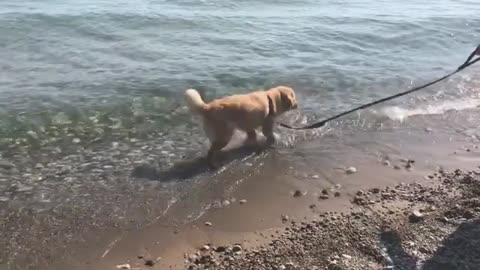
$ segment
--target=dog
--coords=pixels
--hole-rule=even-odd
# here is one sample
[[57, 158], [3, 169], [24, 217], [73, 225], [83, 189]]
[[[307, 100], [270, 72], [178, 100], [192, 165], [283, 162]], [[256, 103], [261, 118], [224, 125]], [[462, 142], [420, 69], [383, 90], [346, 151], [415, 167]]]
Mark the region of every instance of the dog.
[[246, 132], [247, 136], [246, 144], [252, 144], [257, 142], [256, 133], [256, 129], [261, 127], [263, 133], [267, 139], [267, 145], [271, 145], [275, 143], [275, 139], [273, 131], [275, 118], [283, 113], [298, 108], [295, 92], [292, 88], [284, 86], [279, 86], [263, 91], [257, 91], [246, 94], [233, 95], [214, 100], [208, 103], [204, 102], [199, 92], [194, 89], [189, 89], [185, 91], [185, 98], [188, 106], [191, 112], [202, 117], [204, 130], [211, 143], [207, 158], [208, 163], [211, 168], [217, 168], [216, 157], [217, 153], [227, 145], [233, 135], [235, 129]]

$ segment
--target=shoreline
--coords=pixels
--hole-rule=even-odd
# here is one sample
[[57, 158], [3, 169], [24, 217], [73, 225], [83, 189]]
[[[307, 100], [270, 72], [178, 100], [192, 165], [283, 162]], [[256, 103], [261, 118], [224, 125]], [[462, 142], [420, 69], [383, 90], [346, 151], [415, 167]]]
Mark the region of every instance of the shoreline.
[[[116, 269], [117, 265], [130, 264], [131, 268], [144, 269], [185, 269], [185, 259], [207, 243], [213, 245], [242, 244], [242, 249], [252, 249], [280, 237], [291, 222], [314, 222], [320, 213], [328, 212], [347, 213], [358, 190], [392, 187], [400, 183], [429, 183], [433, 180], [426, 176], [439, 171], [472, 170], [478, 166], [480, 155], [477, 138], [455, 135], [436, 127], [426, 132], [422, 124], [425, 118], [410, 118], [412, 125], [400, 129], [387, 126], [373, 133], [369, 130], [344, 130], [336, 134], [321, 129], [322, 134], [301, 134], [281, 133], [283, 145], [256, 156], [234, 148], [227, 154], [228, 166], [214, 173], [198, 173], [201, 158], [193, 159], [190, 165], [183, 163], [172, 169], [172, 174], [185, 173], [195, 176], [183, 181], [170, 183], [131, 177], [133, 163], [123, 159], [121, 164], [131, 164], [119, 171], [111, 169], [89, 179], [91, 194], [80, 202], [93, 206], [106, 202], [108, 206], [94, 215], [76, 205], [74, 199], [70, 204], [55, 208], [58, 212], [36, 211], [33, 217], [22, 211], [24, 228], [9, 245], [17, 249], [4, 250], [4, 258], [16, 254], [18, 260], [7, 269], [25, 268], [56, 270]], [[128, 156], [130, 152], [140, 155], [145, 147], [148, 157], [154, 157], [155, 146], [146, 141], [133, 146], [118, 149], [98, 159], [94, 152], [87, 149], [64, 161], [66, 165], [70, 160], [78, 161], [71, 170], [78, 176], [85, 161], [101, 167], [107, 159], [111, 163], [119, 156], [118, 151]], [[73, 184], [64, 181], [68, 177], [61, 172], [52, 179], [66, 186]], [[185, 191], [180, 198], [161, 197], [165, 192]], [[45, 167], [38, 170], [50, 172], [57, 168]], [[2, 233], [9, 237], [16, 234], [2, 229]], [[19, 224], [13, 216], [7, 224]], [[348, 173], [348, 167], [356, 167], [356, 172]], [[119, 213], [125, 218], [119, 219], [113, 215]], [[146, 261], [153, 262], [153, 266], [145, 266]], [[414, 160], [413, 166], [408, 167], [409, 160]], [[103, 182], [110, 185], [98, 189]], [[115, 213], [106, 211], [115, 208]], [[88, 200], [94, 194], [95, 200]]]
[[[178, 212], [187, 217], [189, 202], [180, 202], [172, 206], [170, 220], [161, 220], [143, 229], [126, 233], [121, 239], [115, 241], [106, 256], [92, 260], [87, 266], [80, 264], [70, 269], [114, 269], [119, 265], [128, 264], [133, 269], [187, 269], [193, 265], [191, 269], [202, 269], [208, 265], [208, 269], [250, 269], [239, 262], [247, 264], [251, 258], [271, 256], [267, 247], [284, 240], [287, 232], [306, 230], [309, 234], [318, 233], [318, 220], [334, 216], [333, 221], [358, 220], [366, 222], [376, 221], [383, 216], [393, 227], [404, 223], [408, 225], [408, 217], [398, 208], [407, 207], [410, 212], [419, 208], [424, 202], [413, 204], [404, 198], [396, 195], [391, 198], [384, 194], [389, 190], [398, 190], [397, 194], [412, 192], [416, 196], [428, 189], [440, 200], [445, 199], [444, 195], [434, 193], [431, 189], [443, 184], [438, 182], [438, 171], [473, 170], [477, 167], [480, 154], [475, 146], [472, 150], [456, 154], [448, 159], [437, 163], [425, 162], [420, 158], [415, 160], [413, 168], [408, 169], [408, 159], [392, 158], [387, 162], [372, 158], [355, 163], [356, 173], [348, 174], [342, 169], [335, 168], [319, 174], [298, 168], [290, 175], [286, 173], [279, 176], [277, 167], [289, 167], [279, 162], [273, 153], [266, 156], [262, 166], [252, 169], [251, 175], [244, 180], [231, 192], [223, 191], [224, 174], [217, 175], [209, 179], [216, 188], [195, 195], [199, 197], [211, 196], [228, 200], [229, 204], [211, 208], [197, 220], [185, 223], [178, 219]], [[217, 254], [215, 247], [233, 247], [240, 244], [241, 254]], [[461, 146], [457, 142], [436, 152], [435, 160], [440, 161], [442, 156]], [[354, 263], [337, 269], [358, 269], [370, 266], [360, 260], [356, 267]], [[343, 231], [336, 231], [329, 246], [323, 246], [323, 250], [335, 249], [334, 238], [343, 235]], [[356, 217], [360, 208], [362, 213], [369, 211], [379, 213], [374, 219], [369, 215]], [[277, 265], [260, 269], [282, 269], [281, 264], [290, 269], [289, 261]], [[360, 188], [364, 197], [377, 196], [373, 199], [357, 200]], [[366, 269], [384, 269], [381, 263], [376, 262], [375, 266]], [[433, 203], [438, 210], [448, 206]], [[343, 258], [341, 253], [331, 259], [340, 262], [337, 257]], [[146, 261], [154, 261], [153, 266], [145, 266]], [[297, 245], [309, 243], [307, 238], [302, 240]], [[345, 257], [354, 256], [353, 252], [347, 252]], [[229, 172], [229, 179], [238, 179]], [[268, 250], [262, 255], [262, 250], [265, 246]], [[299, 226], [307, 226], [307, 229], [299, 229]], [[308, 172], [299, 175], [297, 171]], [[452, 186], [444, 185], [444, 189]], [[374, 228], [379, 224], [371, 224]], [[209, 253], [201, 250], [209, 249]], [[299, 144], [300, 151], [304, 150]], [[317, 241], [322, 242], [323, 237]], [[293, 269], [306, 269], [302, 267]]]

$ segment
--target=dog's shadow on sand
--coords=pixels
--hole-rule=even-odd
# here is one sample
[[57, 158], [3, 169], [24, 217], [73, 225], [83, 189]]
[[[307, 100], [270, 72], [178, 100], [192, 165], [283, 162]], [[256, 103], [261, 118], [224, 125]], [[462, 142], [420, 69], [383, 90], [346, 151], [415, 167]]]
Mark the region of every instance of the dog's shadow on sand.
[[223, 167], [252, 155], [258, 155], [265, 151], [258, 152], [258, 147], [239, 146], [241, 147], [238, 147], [222, 151], [218, 158], [220, 162], [218, 169], [213, 169], [208, 166], [206, 157], [197, 157], [192, 159], [179, 161], [171, 167], [164, 169], [162, 169], [155, 165], [151, 164], [143, 164], [135, 167], [132, 172], [132, 176], [136, 178], [142, 178], [155, 181], [165, 182], [186, 180], [207, 172], [214, 173]]
[[463, 223], [452, 233], [446, 237], [439, 248], [435, 250], [429, 259], [419, 265], [417, 258], [409, 254], [403, 249], [401, 240], [399, 234], [395, 231], [383, 231], [380, 237], [382, 242], [386, 248], [389, 257], [395, 269], [408, 270], [469, 270], [480, 269], [480, 219], [474, 219]]

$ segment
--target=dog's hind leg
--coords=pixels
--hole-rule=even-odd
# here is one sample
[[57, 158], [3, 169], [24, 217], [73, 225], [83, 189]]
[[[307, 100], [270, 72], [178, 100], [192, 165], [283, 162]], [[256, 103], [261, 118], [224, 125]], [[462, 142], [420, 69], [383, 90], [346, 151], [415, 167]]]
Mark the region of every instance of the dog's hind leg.
[[215, 136], [214, 138], [210, 137], [212, 141], [212, 143], [210, 149], [209, 149], [207, 158], [208, 164], [211, 168], [215, 168], [218, 167], [216, 160], [217, 155], [219, 151], [227, 145], [233, 135], [233, 129], [232, 129], [228, 127], [220, 127], [222, 128], [216, 128], [214, 131]]

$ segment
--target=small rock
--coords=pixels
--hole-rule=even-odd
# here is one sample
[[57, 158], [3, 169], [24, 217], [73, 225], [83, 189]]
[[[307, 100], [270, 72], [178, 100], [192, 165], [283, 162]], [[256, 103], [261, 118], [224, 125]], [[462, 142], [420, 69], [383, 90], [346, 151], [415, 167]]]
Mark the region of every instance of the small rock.
[[243, 204], [247, 203], [247, 200], [246, 199], [243, 199], [239, 200], [240, 205], [241, 204]]
[[81, 142], [82, 141], [78, 138], [75, 138], [71, 141], [76, 144], [77, 144]]
[[210, 222], [205, 222], [205, 224], [204, 222], [205, 226], [210, 226], [214, 225]]
[[229, 200], [224, 200], [222, 203], [223, 206], [226, 207], [231, 205], [229, 204], [231, 204]]
[[397, 170], [400, 170], [402, 168], [398, 165], [394, 165], [394, 167], [393, 168]]
[[237, 244], [236, 246], [235, 244], [232, 248], [232, 252], [237, 252], [242, 251], [242, 247], [241, 246]]
[[293, 195], [293, 197], [301, 197], [303, 195], [301, 191], [300, 190], [296, 190]]
[[329, 193], [327, 189], [323, 189], [321, 192], [321, 194], [325, 195], [329, 195], [327, 194]]
[[319, 178], [319, 175], [313, 175], [312, 178], [317, 179]]
[[217, 253], [222, 253], [226, 251], [226, 247], [222, 246], [217, 247], [215, 250]]
[[341, 188], [341, 185], [340, 184], [336, 184], [335, 187], [335, 189], [337, 189]]
[[336, 197], [340, 197], [341, 195], [341, 193], [337, 191], [334, 193], [335, 198]]
[[431, 252], [425, 247], [423, 246], [419, 248], [419, 251], [425, 254], [429, 254]]
[[145, 261], [145, 265], [151, 267], [155, 265], [155, 262], [153, 260], [149, 259]]
[[120, 264], [122, 265], [117, 265], [116, 268], [119, 269], [131, 269], [131, 268], [130, 264]]
[[311, 209], [312, 209], [316, 208], [316, 205], [314, 204], [312, 204], [308, 207]]
[[329, 195], [323, 194], [319, 196], [319, 199], [324, 200], [329, 199]]
[[205, 245], [201, 247], [200, 250], [204, 252], [207, 251], [211, 250], [210, 249], [210, 246], [209, 245]]
[[342, 257], [348, 260], [352, 259], [352, 256], [351, 256], [347, 254], [342, 254]]
[[384, 160], [383, 163], [383, 165], [387, 166], [391, 166], [391, 164], [389, 160]]
[[282, 264], [283, 265], [281, 265], [277, 268], [280, 270], [285, 270], [286, 268], [286, 266]]
[[380, 189], [378, 188], [374, 188], [370, 191], [374, 194], [376, 194], [380, 193]]
[[356, 195], [358, 196], [362, 196], [366, 193], [364, 191], [360, 190], [358, 191], [357, 191]]
[[353, 174], [357, 172], [357, 169], [354, 167], [349, 167], [344, 171], [348, 174]]
[[289, 216], [287, 215], [282, 215], [281, 218], [282, 222], [284, 222], [284, 223], [288, 221], [289, 220]]
[[424, 216], [424, 215], [417, 210], [415, 210], [410, 214], [409, 218], [410, 222], [419, 222], [423, 220]]

